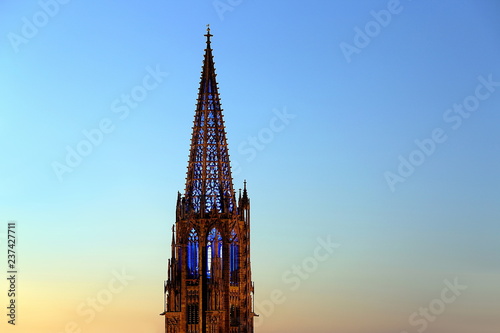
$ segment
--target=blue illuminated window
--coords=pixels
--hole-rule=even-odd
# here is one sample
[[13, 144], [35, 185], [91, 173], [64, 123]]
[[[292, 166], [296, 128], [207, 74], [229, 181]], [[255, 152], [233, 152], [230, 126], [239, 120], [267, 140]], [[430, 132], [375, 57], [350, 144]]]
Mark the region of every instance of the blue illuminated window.
[[187, 268], [188, 278], [198, 278], [199, 258], [199, 247], [198, 236], [196, 231], [193, 227], [190, 232], [188, 240], [187, 249]]
[[235, 231], [233, 230], [231, 235], [230, 252], [230, 280], [231, 284], [238, 284], [239, 280], [239, 240], [237, 235]]
[[[223, 246], [222, 238], [220, 234], [217, 229], [213, 228], [208, 235], [207, 240], [207, 257], [206, 274], [209, 279], [212, 275], [213, 271], [212, 267], [215, 260], [222, 257], [222, 244]], [[220, 264], [223, 260], [219, 260]]]

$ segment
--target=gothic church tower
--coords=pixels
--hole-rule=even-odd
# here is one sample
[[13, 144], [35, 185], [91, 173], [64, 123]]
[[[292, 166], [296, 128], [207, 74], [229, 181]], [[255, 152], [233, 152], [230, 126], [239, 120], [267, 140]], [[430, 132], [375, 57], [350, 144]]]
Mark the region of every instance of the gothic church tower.
[[246, 333], [253, 332], [253, 284], [251, 280], [250, 251], [250, 205], [245, 182], [243, 191], [237, 199], [233, 187], [230, 163], [224, 123], [216, 78], [210, 39], [212, 36], [208, 27], [206, 35], [207, 39], [193, 128], [184, 196], [178, 193], [175, 225], [172, 231], [171, 258], [168, 263], [168, 279], [164, 285], [165, 301], [165, 333], [195, 332], [212, 333]]

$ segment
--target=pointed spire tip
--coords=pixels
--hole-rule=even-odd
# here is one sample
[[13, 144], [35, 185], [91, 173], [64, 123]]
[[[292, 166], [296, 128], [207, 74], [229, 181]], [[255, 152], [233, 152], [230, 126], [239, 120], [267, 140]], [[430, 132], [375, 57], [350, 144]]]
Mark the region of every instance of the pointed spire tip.
[[207, 38], [207, 44], [211, 43], [210, 42], [210, 37], [214, 36], [211, 34], [210, 33], [210, 24], [207, 24], [207, 34], [205, 35]]

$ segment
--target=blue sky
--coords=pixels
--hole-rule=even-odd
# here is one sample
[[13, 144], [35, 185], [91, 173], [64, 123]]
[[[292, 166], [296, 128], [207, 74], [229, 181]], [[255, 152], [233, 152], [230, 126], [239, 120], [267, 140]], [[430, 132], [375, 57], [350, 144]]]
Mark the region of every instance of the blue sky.
[[[43, 312], [20, 318], [18, 329], [61, 333], [68, 322], [75, 321], [84, 331], [162, 332], [162, 285], [166, 272], [177, 190], [183, 192], [192, 122], [204, 50], [206, 26], [209, 22], [236, 189], [247, 179], [252, 205], [252, 261], [260, 332], [303, 332], [306, 327], [315, 332], [417, 332], [424, 324], [409, 323], [411, 315], [440, 297], [446, 281], [457, 279], [468, 288], [424, 329], [430, 333], [498, 332], [498, 310], [500, 190], [499, 112], [500, 98], [500, 5], [495, 1], [237, 1], [156, 1], [119, 3], [44, 0], [0, 3], [0, 69], [0, 150], [4, 158], [0, 166], [0, 221], [18, 220], [21, 285], [19, 303], [21, 313], [35, 313], [42, 303], [61, 313], [56, 319]], [[114, 271], [124, 269], [136, 278], [88, 323], [76, 310], [80, 303], [105, 288]], [[70, 171], [57, 175], [53, 164], [67, 165], [68, 150], [89, 152]], [[339, 245], [323, 262], [314, 257], [315, 249], [329, 237]], [[295, 265], [311, 269], [295, 291], [287, 280]], [[283, 292], [279, 302], [270, 301], [273, 290]], [[96, 144], [89, 145], [85, 133], [93, 133]]]

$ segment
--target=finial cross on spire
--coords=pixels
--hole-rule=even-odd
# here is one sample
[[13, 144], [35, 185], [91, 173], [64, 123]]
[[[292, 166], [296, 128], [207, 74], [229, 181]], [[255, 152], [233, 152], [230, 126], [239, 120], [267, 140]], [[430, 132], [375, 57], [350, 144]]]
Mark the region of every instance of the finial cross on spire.
[[210, 24], [205, 25], [207, 26], [207, 34], [205, 35], [207, 38], [207, 42], [210, 42], [210, 37], [214, 36], [211, 34], [210, 33]]

